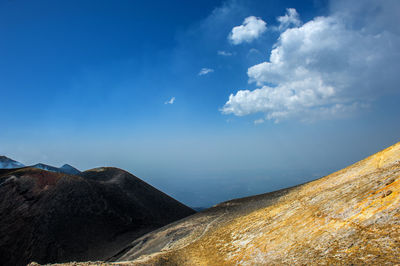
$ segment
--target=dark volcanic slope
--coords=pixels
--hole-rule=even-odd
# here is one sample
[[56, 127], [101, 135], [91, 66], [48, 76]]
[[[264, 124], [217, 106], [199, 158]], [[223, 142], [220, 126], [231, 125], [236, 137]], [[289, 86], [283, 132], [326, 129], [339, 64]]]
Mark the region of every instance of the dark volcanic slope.
[[94, 260], [107, 259], [110, 255], [114, 254], [129, 242], [145, 233], [194, 213], [193, 210], [154, 188], [136, 177], [122, 170], [114, 168], [99, 168], [84, 172], [79, 176], [69, 175], [30, 168], [0, 170], [0, 265], [23, 265], [32, 261], [43, 263]]

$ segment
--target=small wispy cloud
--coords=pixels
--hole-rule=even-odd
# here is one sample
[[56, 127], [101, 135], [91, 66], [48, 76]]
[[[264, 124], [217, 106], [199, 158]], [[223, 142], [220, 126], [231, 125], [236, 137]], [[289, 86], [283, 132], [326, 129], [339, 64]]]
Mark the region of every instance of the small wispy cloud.
[[251, 48], [249, 51], [249, 53], [260, 53], [260, 51], [259, 50], [255, 48]]
[[214, 72], [214, 70], [209, 68], [202, 68], [198, 74], [200, 76], [208, 74]]
[[172, 97], [171, 99], [163, 103], [166, 104], [174, 104], [175, 100], [175, 97]]
[[261, 118], [254, 121], [255, 126], [256, 125], [264, 123], [265, 121], [265, 120]]
[[221, 50], [222, 51], [218, 51], [217, 54], [223, 56], [230, 56], [234, 55], [230, 52], [225, 51]]

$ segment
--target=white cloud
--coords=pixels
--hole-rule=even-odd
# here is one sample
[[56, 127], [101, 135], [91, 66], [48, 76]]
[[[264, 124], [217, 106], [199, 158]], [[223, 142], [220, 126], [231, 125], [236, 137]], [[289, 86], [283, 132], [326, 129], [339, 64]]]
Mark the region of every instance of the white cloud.
[[198, 74], [200, 76], [208, 74], [214, 72], [214, 70], [209, 68], [202, 68]]
[[261, 124], [265, 122], [265, 120], [261, 118], [262, 119], [258, 119], [254, 121], [255, 126], [256, 125]]
[[291, 26], [295, 26], [297, 27], [301, 25], [301, 20], [299, 19], [299, 15], [296, 10], [297, 9], [291, 8], [287, 8], [286, 10], [286, 14], [283, 16], [278, 17], [277, 19], [280, 24], [278, 28], [280, 29], [278, 30], [284, 30], [290, 27]]
[[249, 53], [256, 53], [257, 54], [261, 52], [259, 50], [255, 48], [251, 48], [249, 51]]
[[[270, 55], [269, 61], [253, 66], [248, 69], [249, 82], [256, 84], [259, 88], [252, 90], [240, 90], [235, 94], [231, 94], [221, 111], [226, 114], [241, 116], [260, 112], [265, 114], [265, 118], [277, 121], [290, 118], [305, 120], [322, 119], [346, 116], [364, 107], [382, 93], [398, 90], [400, 76], [397, 72], [400, 68], [400, 34], [389, 27], [394, 20], [385, 18], [384, 14], [379, 14], [376, 10], [387, 10], [392, 8], [382, 8], [364, 13], [369, 15], [368, 19], [363, 18], [364, 25], [358, 21], [354, 23], [351, 16], [338, 12], [326, 17], [317, 17], [301, 26], [287, 29], [281, 34]], [[400, 2], [388, 2], [379, 2], [380, 6], [389, 3], [400, 6]], [[394, 19], [400, 24], [400, 16]], [[382, 26], [377, 30], [377, 24]]]
[[244, 21], [242, 25], [234, 27], [231, 32], [228, 38], [230, 42], [236, 45], [240, 44], [244, 42], [248, 42], [249, 43], [258, 38], [261, 34], [265, 32], [267, 28], [266, 26], [266, 22], [265, 22], [260, 18], [258, 18], [254, 16], [248, 16]]
[[175, 100], [175, 97], [171, 97], [171, 99], [163, 103], [166, 104], [174, 104]]
[[230, 56], [234, 55], [230, 52], [224, 51], [218, 51], [218, 53], [217, 51], [218, 55], [225, 56]]

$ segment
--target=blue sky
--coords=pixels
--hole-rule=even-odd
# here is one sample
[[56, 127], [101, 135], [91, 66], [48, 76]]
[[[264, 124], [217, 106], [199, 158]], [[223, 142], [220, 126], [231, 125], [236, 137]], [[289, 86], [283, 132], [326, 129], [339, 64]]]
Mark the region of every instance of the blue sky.
[[41, 162], [56, 165], [69, 163], [82, 170], [100, 166], [114, 166], [128, 170], [151, 184], [191, 206], [208, 206], [228, 199], [261, 193], [305, 182], [330, 173], [398, 141], [400, 134], [399, 80], [400, 60], [399, 1], [391, 1], [230, 1], [15, 1], [0, 1], [0, 99], [3, 121], [0, 127], [0, 153], [26, 164]]

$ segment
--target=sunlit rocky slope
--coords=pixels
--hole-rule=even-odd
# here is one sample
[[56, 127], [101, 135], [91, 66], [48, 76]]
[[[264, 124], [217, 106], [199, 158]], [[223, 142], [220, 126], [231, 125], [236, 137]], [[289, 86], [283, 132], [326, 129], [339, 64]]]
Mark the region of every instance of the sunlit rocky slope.
[[400, 263], [400, 142], [349, 167], [315, 181], [298, 186], [266, 194], [226, 202], [150, 233], [136, 240], [114, 257], [113, 261], [129, 261], [128, 264], [147, 265], [273, 265], [348, 264], [372, 264], [376, 265]]

